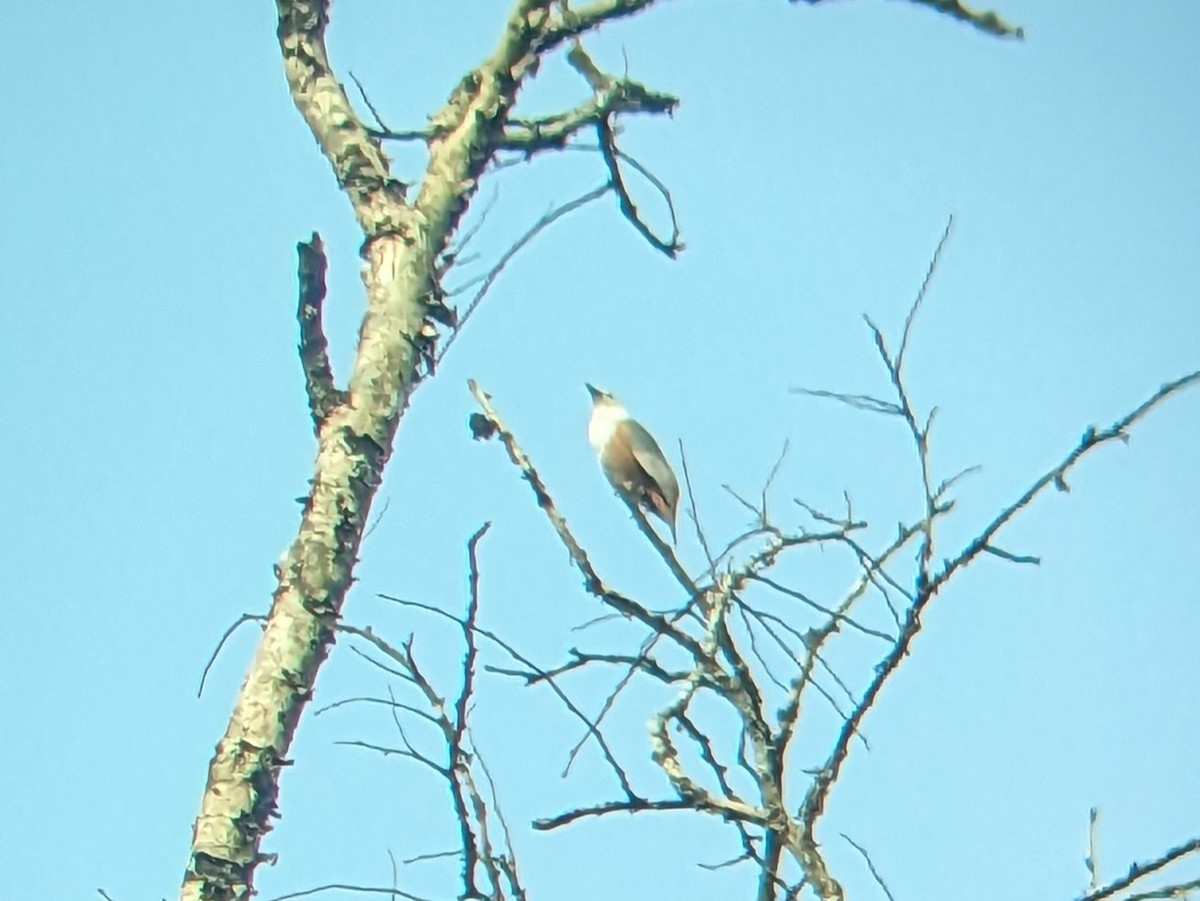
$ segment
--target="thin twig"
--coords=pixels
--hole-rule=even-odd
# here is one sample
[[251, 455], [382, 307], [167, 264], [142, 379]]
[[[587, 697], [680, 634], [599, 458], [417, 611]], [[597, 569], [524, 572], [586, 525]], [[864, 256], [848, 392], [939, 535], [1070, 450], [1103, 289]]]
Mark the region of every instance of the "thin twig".
[[842, 838], [854, 848], [863, 858], [870, 872], [876, 883], [890, 901], [895, 901], [894, 896], [880, 874], [866, 849], [853, 840], [851, 837], [844, 833], [840, 833]]
[[255, 615], [244, 613], [231, 625], [225, 631], [203, 669], [197, 692], [197, 698], [201, 697], [205, 686], [207, 677], [225, 643], [242, 624], [252, 621], [265, 622], [267, 617], [260, 615]]
[[394, 887], [373, 887], [342, 883], [330, 883], [308, 889], [275, 896], [267, 901], [289, 901], [296, 898], [306, 897], [324, 892], [336, 891], [367, 894], [387, 894], [401, 897], [409, 901], [432, 901], [430, 899], [400, 890]]
[[598, 199], [610, 190], [610, 186], [605, 184], [586, 193], [545, 213], [510, 246], [483, 278], [481, 285], [458, 319], [455, 329], [449, 334], [437, 355], [437, 363], [441, 362], [502, 271], [518, 252], [537, 236], [540, 232], [564, 216]]
[[384, 123], [378, 110], [368, 96], [362, 83], [353, 72], [349, 71], [348, 76], [354, 83], [364, 104], [370, 113], [378, 128], [377, 130], [366, 129], [372, 136], [384, 140], [411, 141], [427, 141], [436, 136], [436, 132], [428, 128], [408, 131], [399, 132], [392, 129]]
[[314, 718], [330, 711], [346, 705], [358, 703], [375, 704], [385, 706], [393, 710], [403, 710], [423, 719], [432, 724], [438, 725], [438, 720], [427, 712], [414, 706], [389, 699], [370, 697], [352, 697], [329, 703], [314, 711]]
[[943, 250], [950, 236], [954, 218], [950, 215], [929, 263], [928, 268], [917, 296], [909, 311], [904, 324], [900, 347], [896, 357], [896, 372], [903, 372], [903, 364], [914, 321], [931, 284]]

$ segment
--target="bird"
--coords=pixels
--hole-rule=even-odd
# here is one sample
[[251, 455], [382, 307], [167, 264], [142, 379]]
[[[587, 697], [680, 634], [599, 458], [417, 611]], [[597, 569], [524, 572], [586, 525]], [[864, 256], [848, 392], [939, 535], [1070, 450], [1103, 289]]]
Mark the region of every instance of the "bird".
[[589, 442], [597, 453], [602, 470], [612, 486], [626, 502], [643, 507], [663, 520], [670, 529], [672, 541], [676, 541], [676, 515], [679, 496], [679, 485], [673, 469], [658, 444], [645, 428], [629, 415], [625, 407], [611, 394], [586, 383], [593, 402], [588, 428]]

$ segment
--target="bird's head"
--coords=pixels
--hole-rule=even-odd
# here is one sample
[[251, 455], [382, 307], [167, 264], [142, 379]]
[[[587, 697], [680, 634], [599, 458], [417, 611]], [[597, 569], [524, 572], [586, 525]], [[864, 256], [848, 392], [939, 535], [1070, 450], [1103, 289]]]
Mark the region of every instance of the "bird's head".
[[591, 395], [594, 407], [607, 406], [620, 406], [619, 401], [611, 394], [601, 390], [590, 384], [584, 384]]
[[587, 383], [587, 388], [592, 397], [593, 405], [588, 427], [589, 441], [598, 452], [604, 447], [619, 423], [628, 418], [628, 413], [625, 408], [612, 394], [602, 391]]

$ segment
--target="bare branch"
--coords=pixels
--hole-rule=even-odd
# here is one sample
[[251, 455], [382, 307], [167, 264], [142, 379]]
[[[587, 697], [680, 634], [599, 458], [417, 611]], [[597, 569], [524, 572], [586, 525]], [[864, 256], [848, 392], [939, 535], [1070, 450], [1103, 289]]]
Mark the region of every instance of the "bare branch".
[[[486, 521], [470, 538], [468, 544], [469, 584], [469, 597], [466, 615], [461, 624], [465, 647], [460, 692], [454, 704], [455, 715], [448, 744], [448, 763], [464, 858], [463, 869], [463, 898], [473, 898], [479, 895], [475, 882], [475, 870], [480, 858], [465, 797], [469, 792], [469, 756], [464, 746], [468, 715], [468, 706], [473, 694], [477, 653], [476, 640], [476, 622], [479, 605], [479, 571], [477, 555], [478, 545], [492, 524]], [[481, 799], [475, 796], [475, 822], [482, 833], [486, 825], [486, 810]], [[483, 860], [490, 862], [491, 852], [485, 846]], [[493, 870], [492, 877], [495, 885], [499, 885], [498, 874]]]
[[292, 901], [292, 899], [306, 897], [324, 892], [334, 891], [367, 894], [386, 894], [400, 897], [410, 901], [432, 901], [426, 898], [406, 892], [394, 887], [373, 887], [342, 883], [331, 883], [304, 890], [275, 896], [267, 901]]
[[[450, 242], [439, 260], [437, 268], [437, 276], [440, 281], [453, 265], [464, 265], [470, 257], [464, 257], [463, 254], [483, 227], [499, 199], [500, 192], [499, 185], [495, 185], [487, 201], [482, 205], [479, 215], [472, 224]], [[477, 281], [470, 281], [467, 285], [447, 292], [452, 295], [460, 293]], [[480, 276], [478, 280], [482, 280], [484, 276]]]
[[432, 770], [441, 777], [445, 778], [449, 777], [449, 772], [431, 759], [423, 755], [410, 746], [399, 748], [380, 745], [359, 740], [340, 740], [333, 743], [338, 746], [353, 747], [374, 751], [386, 756], [395, 755], [411, 759], [424, 765]]
[[1069, 452], [1062, 462], [1039, 478], [1027, 491], [1005, 509], [971, 542], [954, 558], [946, 563], [928, 588], [932, 595], [960, 568], [972, 562], [979, 554], [992, 545], [992, 539], [1019, 512], [1027, 506], [1050, 485], [1065, 485], [1066, 474], [1089, 452], [1112, 441], [1128, 442], [1127, 429], [1138, 422], [1163, 401], [1200, 381], [1200, 369], [1163, 385], [1139, 406], [1107, 428], [1099, 431], [1093, 427], [1086, 429], [1077, 446]]
[[1171, 884], [1155, 889], [1137, 892], [1126, 897], [1123, 901], [1152, 901], [1152, 899], [1177, 899], [1177, 901], [1194, 901], [1195, 893], [1200, 892], [1200, 877], [1186, 882]]
[[548, 49], [597, 29], [603, 24], [634, 15], [646, 9], [653, 4], [656, 0], [597, 0], [582, 7], [569, 7], [565, 2], [558, 7], [557, 14], [551, 25], [547, 30], [544, 46]]
[[951, 216], [933, 253], [920, 289], [905, 319], [899, 353], [892, 357], [882, 331], [868, 316], [863, 316], [871, 331], [876, 348], [888, 374], [897, 399], [894, 403], [868, 396], [799, 389], [797, 393], [834, 399], [863, 410], [901, 416], [909, 428], [917, 453], [925, 499], [925, 517], [921, 525], [923, 539], [919, 555], [918, 591], [930, 581], [934, 546], [933, 524], [941, 494], [950, 487], [948, 481], [934, 488], [929, 459], [929, 434], [937, 408], [932, 409], [923, 424], [918, 421], [904, 383], [903, 361], [916, 317], [928, 292], [942, 252], [948, 240], [953, 220]]
[[983, 546], [983, 551], [1000, 558], [1014, 563], [1030, 565], [1040, 565], [1041, 561], [1040, 557], [1029, 555], [1020, 555], [1006, 551], [998, 547], [990, 545]]
[[516, 858], [512, 842], [511, 831], [500, 807], [494, 780], [483, 756], [476, 751], [476, 759], [487, 783], [492, 798], [493, 810], [500, 825], [506, 854], [495, 858], [495, 863], [506, 879], [516, 901], [524, 901], [526, 895], [517, 868]]
[[523, 678], [527, 684], [531, 685], [575, 671], [594, 663], [630, 666], [665, 684], [669, 685], [686, 680], [690, 673], [668, 671], [647, 655], [613, 654], [581, 651], [575, 647], [568, 650], [572, 658], [569, 662], [548, 670], [537, 670], [533, 672], [524, 673], [493, 666], [488, 667], [489, 671]]
[[456, 859], [461, 856], [461, 851], [456, 849], [442, 852], [434, 852], [416, 855], [412, 857], [403, 859], [403, 864], [408, 865], [435, 860], [454, 858]]
[[[1124, 876], [1093, 892], [1084, 896], [1079, 901], [1101, 901], [1129, 888], [1136, 882], [1159, 871], [1186, 856], [1200, 851], [1200, 837], [1196, 837], [1165, 852], [1154, 860], [1132, 865]], [[1135, 896], [1139, 898], [1172, 897], [1171, 895], [1159, 895], [1148, 893]], [[1194, 887], [1199, 881], [1183, 888]]]
[[[352, 697], [329, 703], [314, 711], [313, 716], [316, 717], [335, 709], [352, 704], [361, 703], [382, 705], [394, 710], [403, 710], [429, 722], [434, 725], [439, 725], [438, 720], [427, 712], [417, 707], [390, 699], [367, 697]], [[341, 630], [346, 631], [351, 634], [356, 634], [350, 631], [353, 627], [341, 626]]]
[[[593, 722], [597, 730], [614, 705], [618, 697], [628, 685], [632, 683], [634, 676], [641, 671], [647, 671], [647, 665], [651, 663], [648, 654], [662, 636], [655, 632], [644, 640], [634, 661], [630, 663], [627, 670], [607, 696]], [[588, 738], [586, 734], [573, 746], [568, 755], [568, 760], [562, 775], [567, 774]]]
[[[595, 93], [588, 100], [569, 111], [532, 119], [511, 119], [495, 145], [498, 150], [519, 152], [526, 159], [542, 151], [563, 149], [572, 138], [590, 126], [622, 114], [672, 115], [680, 100], [673, 95], [652, 90], [631, 79], [603, 77], [603, 80], [588, 79]], [[568, 58], [577, 69], [581, 69], [580, 59], [587, 59], [586, 55], [574, 48]]]
[[[926, 585], [919, 586], [918, 595], [906, 615], [903, 628], [894, 645], [878, 664], [871, 682], [840, 733], [831, 753], [809, 787], [801, 811], [805, 832], [810, 836], [816, 821], [823, 812], [828, 791], [837, 779], [849, 748], [850, 738], [875, 702], [883, 686], [907, 655], [912, 641], [920, 630], [922, 612], [955, 572], [973, 561], [989, 544], [996, 533], [1048, 486], [1064, 479], [1066, 474], [1087, 452], [1115, 440], [1127, 440], [1126, 429], [1141, 419], [1166, 398], [1200, 381], [1200, 370], [1164, 385], [1139, 406], [1105, 430], [1087, 429], [1078, 445], [1066, 455], [1063, 461], [1040, 478], [1015, 502], [1008, 507], [954, 559], [945, 563], [941, 572]], [[1086, 901], [1098, 901], [1089, 897]]]
[[789, 393], [805, 395], [818, 398], [834, 400], [863, 411], [900, 416], [902, 412], [901, 408], [892, 402], [882, 400], [869, 395], [844, 393], [818, 389], [796, 388], [791, 388]]
[[[926, 511], [922, 526], [923, 538], [919, 554], [917, 585], [918, 589], [928, 583], [934, 550], [934, 534], [933, 525], [937, 503], [930, 470], [928, 436], [935, 410], [931, 411], [924, 427], [918, 420], [909, 398], [898, 363], [890, 355], [882, 332], [869, 317], [863, 316], [872, 332], [878, 352], [887, 370], [897, 396], [898, 404], [902, 416], [909, 428], [917, 454], [925, 500]], [[904, 341], [908, 340], [908, 330], [927, 291], [924, 284], [906, 318]], [[945, 237], [945, 233], [935, 252], [934, 259], [940, 253]], [[936, 270], [932, 261], [929, 268], [930, 275]]]
[[941, 13], [965, 22], [986, 33], [1000, 37], [1009, 37], [1024, 41], [1025, 36], [1023, 27], [1011, 25], [992, 10], [977, 11], [956, 0], [910, 0], [913, 2], [931, 7]]
[[673, 259], [683, 250], [678, 224], [674, 214], [670, 196], [660, 182], [655, 182], [666, 198], [670, 207], [673, 227], [672, 235], [665, 241], [657, 237], [642, 219], [623, 180], [620, 168], [620, 163], [615, 144], [615, 136], [607, 119], [596, 122], [596, 128], [602, 155], [608, 167], [610, 175], [610, 182], [617, 194], [621, 211], [626, 218], [646, 241], [669, 258]]
[[[783, 691], [789, 690], [787, 684], [776, 674], [758, 645], [756, 625], [775, 640], [777, 644], [783, 645], [775, 631], [758, 619], [752, 619], [747, 605], [740, 598], [735, 600], [735, 605], [744, 627], [749, 641], [751, 654], [758, 663], [766, 677], [778, 688]], [[789, 651], [788, 656], [793, 656]]]
[[[373, 633], [369, 627], [360, 630], [346, 624], [342, 624], [337, 627], [339, 632], [356, 635], [365, 639], [374, 644], [388, 656], [397, 661], [401, 662], [402, 666], [407, 667], [402, 653], [389, 645]], [[350, 650], [362, 659], [384, 672], [401, 680], [415, 685], [415, 681], [411, 673], [407, 668], [399, 669], [389, 666], [358, 648], [351, 645]]]
[[348, 71], [348, 76], [354, 83], [364, 104], [370, 113], [378, 129], [366, 129], [371, 137], [381, 140], [414, 141], [427, 141], [435, 136], [434, 132], [428, 128], [406, 131], [395, 131], [385, 124], [378, 110], [368, 96], [364, 87], [359, 79], [352, 71]]
[[[628, 781], [628, 776], [617, 762], [614, 754], [599, 730], [598, 725], [587, 717], [555, 681], [552, 673], [544, 671], [510, 644], [492, 632], [476, 625], [475, 632], [492, 642], [537, 675], [535, 681], [522, 674], [513, 672], [508, 674], [526, 678], [531, 685], [533, 681], [547, 684], [563, 703], [566, 708], [588, 728], [580, 744], [581, 748], [589, 738], [594, 738], [627, 796], [631, 798], [636, 797]], [[437, 607], [380, 593], [381, 599], [433, 613], [461, 625], [461, 621], [456, 617]], [[505, 673], [504, 669], [488, 666], [487, 670]]]
[[328, 343], [323, 330], [322, 314], [326, 291], [325, 279], [327, 263], [322, 241], [318, 233], [314, 232], [310, 241], [297, 243], [298, 262], [298, 302], [297, 317], [300, 329], [299, 355], [304, 373], [306, 389], [315, 430], [319, 431], [321, 424], [335, 406], [345, 402], [345, 393], [336, 389], [327, 352]]
[[863, 858], [870, 872], [876, 883], [884, 893], [889, 901], [895, 901], [894, 896], [878, 871], [868, 852], [848, 835], [841, 833], [842, 838], [854, 848]]
[[967, 467], [955, 474], [941, 481], [935, 493], [935, 498], [940, 502], [951, 488], [961, 480], [971, 475], [977, 474], [981, 471], [982, 467], [976, 465]]
[[[927, 6], [938, 12], [966, 23], [985, 33], [998, 37], [1024, 40], [1025, 35], [1023, 27], [1011, 25], [993, 11], [977, 11], [957, 0], [908, 0], [914, 4]], [[815, 5], [827, 0], [803, 0], [806, 4]], [[798, 0], [788, 0], [794, 3]]]
[[457, 320], [457, 324], [446, 340], [437, 356], [437, 362], [441, 362], [502, 271], [518, 252], [523, 248], [544, 229], [566, 215], [601, 197], [611, 189], [607, 183], [547, 212], [510, 246], [491, 269], [482, 277], [482, 284]]
[[943, 250], [949, 238], [953, 223], [953, 214], [948, 219], [940, 239], [930, 260], [928, 268], [917, 296], [909, 311], [903, 327], [901, 345], [896, 357], [895, 366], [897, 373], [902, 373], [904, 359], [915, 318], [921, 306], [930, 286]]
[[[446, 762], [440, 765], [416, 749], [408, 739], [396, 711], [413, 709], [392, 699], [393, 718], [404, 748], [393, 748], [359, 741], [339, 743], [411, 758], [431, 768], [448, 783], [460, 837], [460, 849], [454, 853], [462, 859], [462, 898], [501, 900], [506, 880], [515, 892], [519, 886], [513, 861], [500, 862], [492, 838], [488, 820], [494, 815], [476, 782], [472, 768], [481, 758], [476, 748], [469, 744], [469, 714], [475, 690], [478, 653], [477, 637], [483, 633], [477, 623], [480, 605], [479, 543], [491, 527], [487, 522], [472, 535], [467, 544], [469, 594], [466, 612], [461, 619], [439, 609], [415, 604], [411, 605], [439, 613], [459, 625], [464, 641], [460, 686], [457, 695], [446, 703], [417, 664], [411, 636], [401, 649], [394, 647], [367, 629], [344, 626], [344, 631], [365, 639], [400, 666], [400, 675], [421, 690], [432, 713], [422, 713], [423, 718], [438, 728], [444, 743]], [[481, 887], [479, 873], [481, 867], [490, 883]], [[505, 826], [506, 850], [511, 857], [511, 847]]]
[[650, 811], [694, 810], [695, 806], [692, 801], [684, 799], [638, 800], [615, 801], [604, 804], [573, 810], [552, 817], [535, 819], [532, 824], [534, 829], [541, 831], [549, 831], [569, 824], [583, 818], [604, 816], [613, 813], [632, 813]]
[[681, 710], [675, 718], [680, 727], [692, 740], [698, 747], [701, 760], [710, 767], [726, 799], [747, 807], [747, 802], [734, 790], [727, 777], [728, 768], [719, 762], [716, 757], [711, 740], [703, 731], [699, 729], [686, 712]]
[[[595, 128], [598, 138], [598, 146], [610, 174], [609, 186], [617, 193], [621, 212], [650, 245], [673, 259], [682, 249], [679, 225], [670, 193], [664, 184], [643, 165], [618, 149], [612, 123], [614, 118], [624, 113], [672, 114], [679, 101], [675, 96], [652, 90], [626, 77], [615, 78], [602, 73], [577, 41], [566, 59], [585, 79], [594, 92], [590, 99], [569, 111], [535, 119], [511, 119], [495, 145], [496, 150], [517, 152], [526, 160], [540, 151], [566, 149], [570, 140], [586, 128]], [[672, 236], [665, 241], [657, 237], [641, 218], [623, 179], [620, 166], [623, 159], [651, 182], [666, 202], [672, 223]]]
[[390, 506], [390, 498], [385, 498], [384, 504], [376, 514], [371, 523], [364, 532], [364, 542], [378, 527], [387, 513]]
[[866, 528], [866, 522], [852, 522], [837, 526], [835, 530], [824, 532], [806, 532], [796, 535], [785, 535], [773, 527], [767, 527], [764, 531], [771, 536], [767, 545], [747, 559], [738, 569], [733, 571], [731, 583], [734, 591], [738, 590], [757, 573], [764, 571], [775, 565], [780, 555], [789, 548], [808, 546], [819, 546], [827, 543], [844, 542], [849, 532]]
[[[614, 143], [609, 149], [619, 163], [629, 166], [654, 187], [666, 206], [672, 229], [672, 238], [669, 242], [676, 244], [676, 249], [681, 251], [685, 248], [679, 241], [681, 234], [681, 228], [671, 192], [660, 178], [636, 158], [624, 151]], [[604, 153], [605, 149], [601, 144], [571, 142], [557, 149], [561, 152], [575, 152]], [[495, 168], [499, 169], [525, 162], [525, 157], [498, 162]]]
[[837, 623], [843, 623], [864, 634], [890, 642], [894, 640], [893, 636], [863, 625], [857, 622], [852, 618], [818, 603], [799, 591], [789, 588], [770, 578], [759, 574], [753, 574], [748, 578], [768, 586], [780, 593], [801, 601], [813, 609], [828, 616]]
[[[708, 574], [711, 581], [715, 582], [717, 578], [716, 567], [716, 560], [713, 555], [707, 536], [700, 520], [688, 462], [682, 439], [678, 443], [681, 463], [692, 522], [699, 543], [703, 551], [708, 564]], [[693, 594], [696, 588], [693, 584], [692, 588]]]
[[466, 646], [463, 664], [463, 677], [460, 691], [455, 703], [454, 733], [451, 746], [455, 759], [464, 754], [463, 740], [467, 729], [468, 704], [473, 695], [475, 675], [477, 619], [479, 606], [479, 582], [480, 578], [477, 554], [478, 545], [491, 527], [491, 522], [485, 522], [470, 538], [468, 544], [469, 570], [469, 598], [466, 616], [461, 622], [464, 642]]
[[244, 613], [231, 625], [226, 629], [209, 659], [203, 669], [197, 692], [197, 698], [201, 697], [205, 686], [207, 677], [225, 643], [242, 624], [253, 621], [265, 622], [266, 617]]

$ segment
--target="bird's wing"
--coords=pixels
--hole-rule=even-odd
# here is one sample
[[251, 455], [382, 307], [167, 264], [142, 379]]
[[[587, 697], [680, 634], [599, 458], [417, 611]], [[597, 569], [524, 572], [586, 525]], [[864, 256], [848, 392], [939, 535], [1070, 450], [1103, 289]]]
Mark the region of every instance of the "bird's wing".
[[643, 470], [659, 487], [668, 506], [673, 510], [679, 498], [679, 487], [676, 477], [665, 456], [652, 436], [636, 421], [629, 419], [622, 421], [621, 427], [625, 430], [636, 461]]

